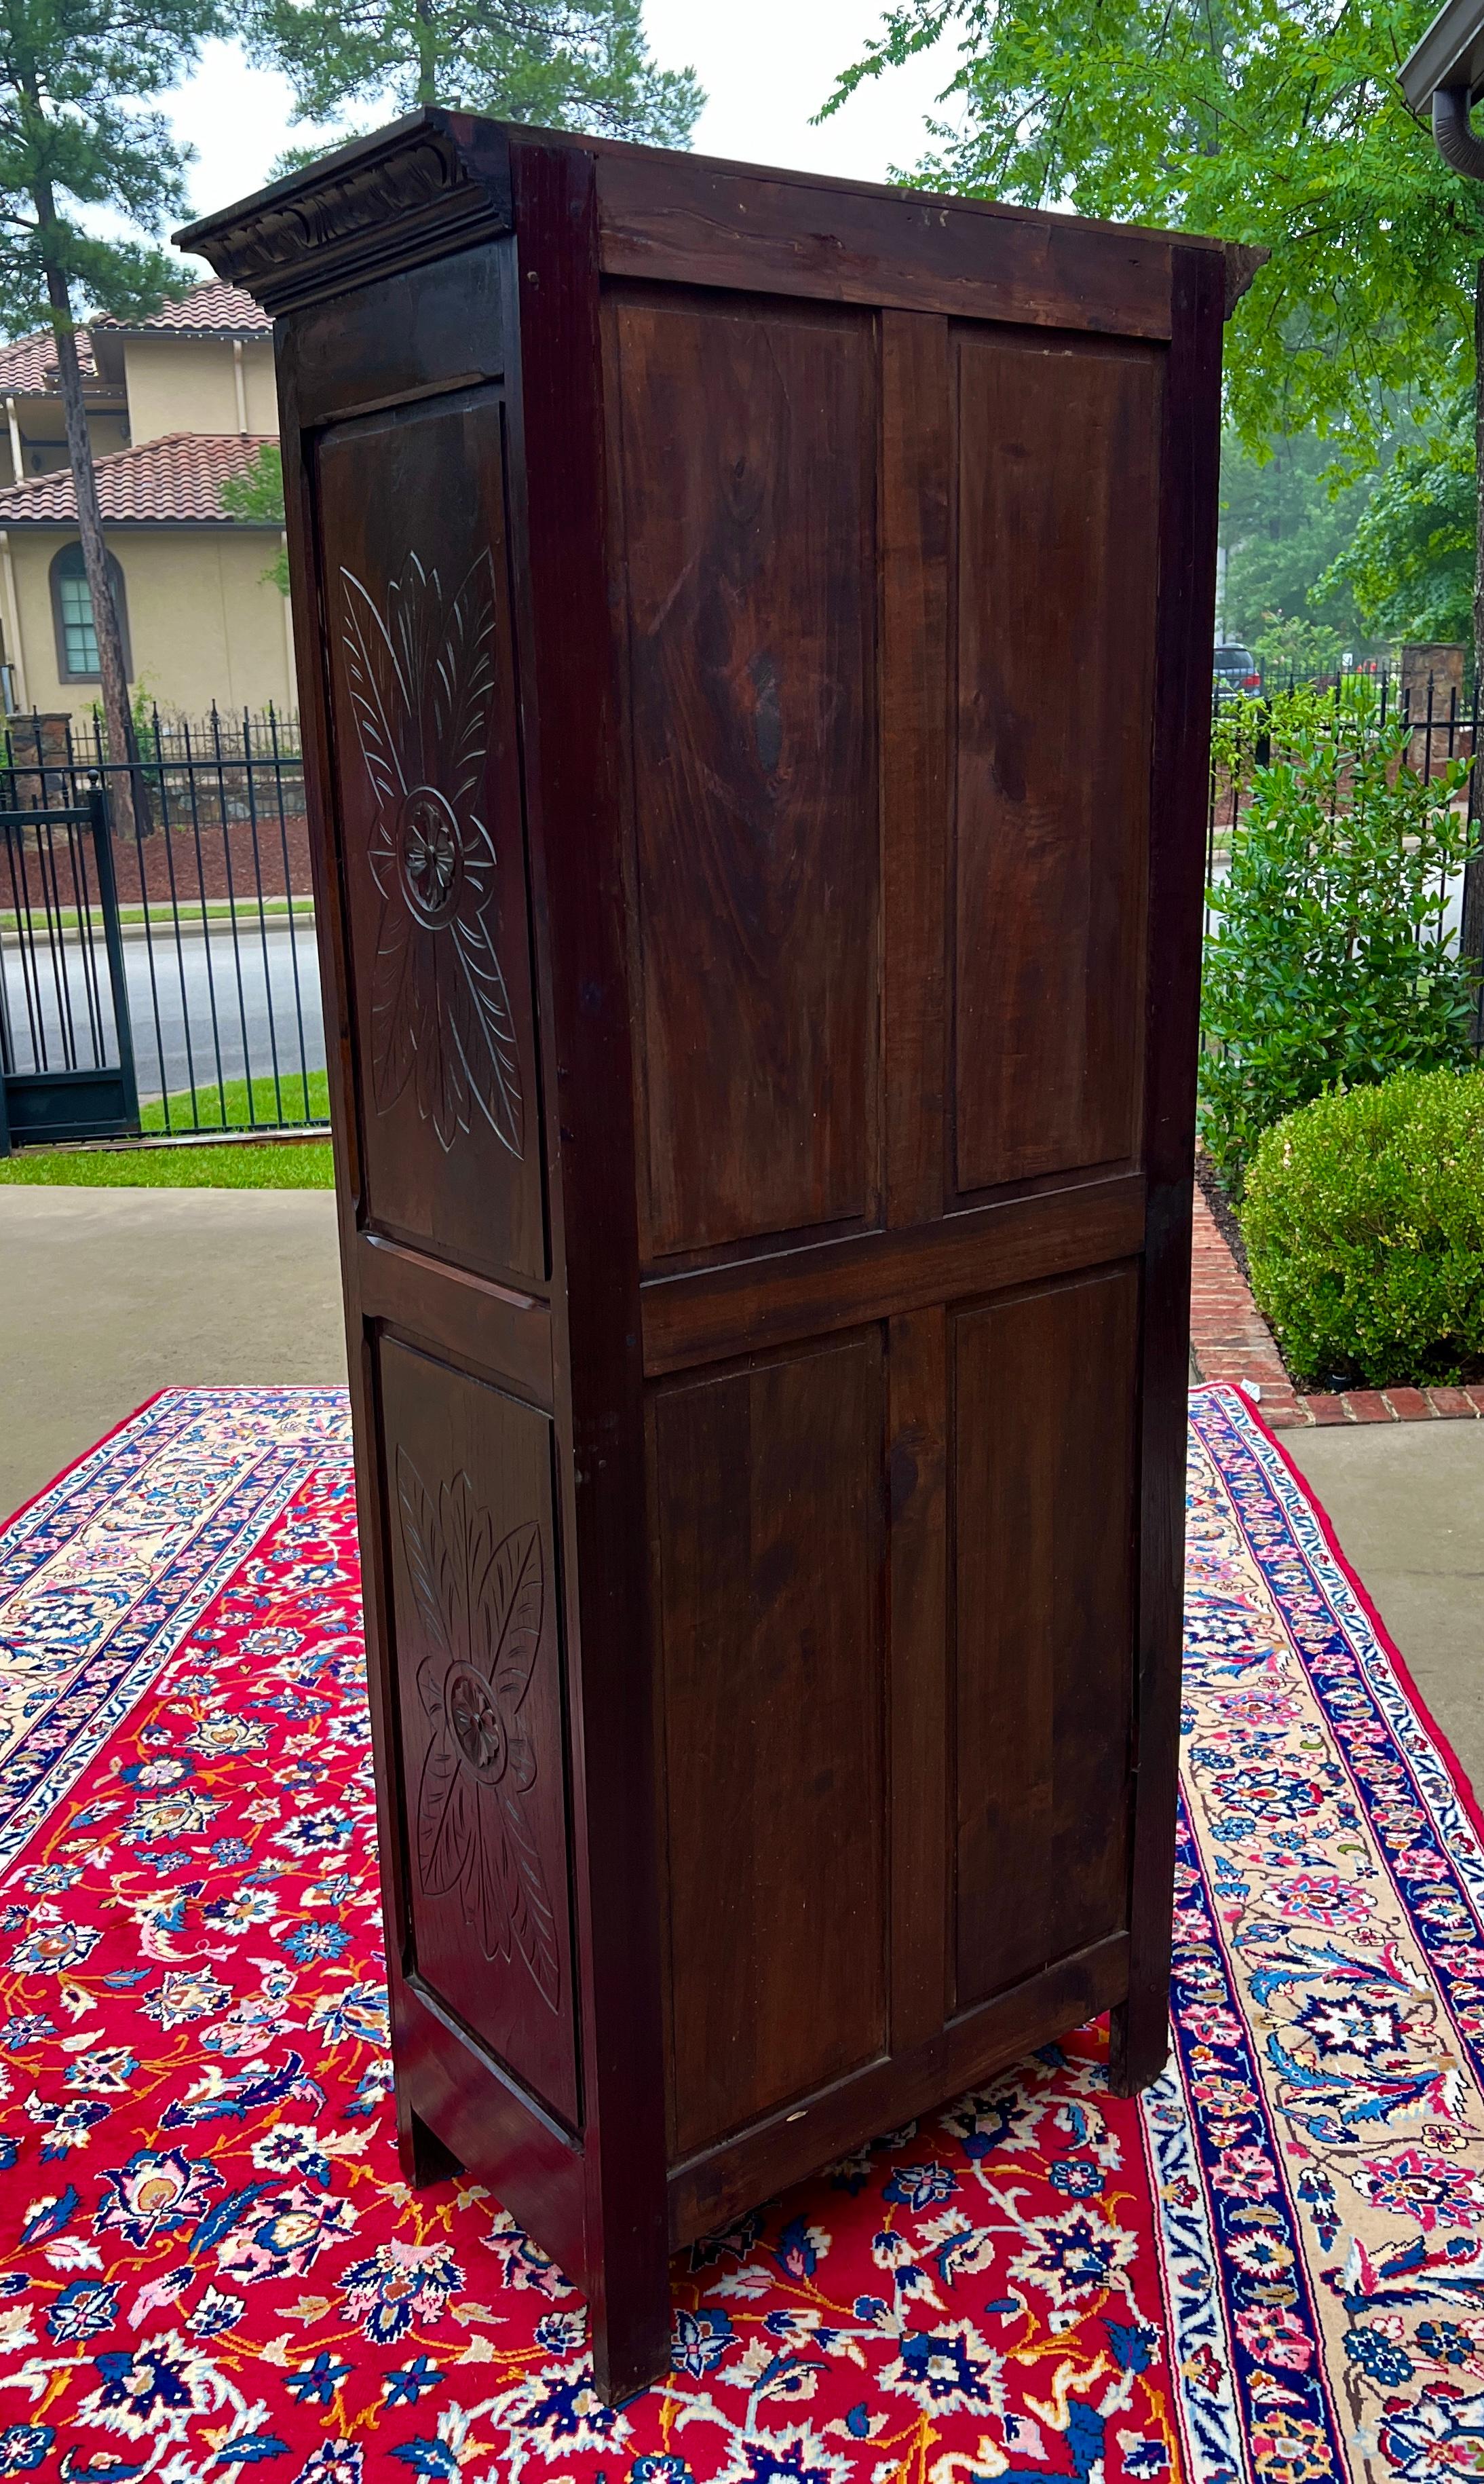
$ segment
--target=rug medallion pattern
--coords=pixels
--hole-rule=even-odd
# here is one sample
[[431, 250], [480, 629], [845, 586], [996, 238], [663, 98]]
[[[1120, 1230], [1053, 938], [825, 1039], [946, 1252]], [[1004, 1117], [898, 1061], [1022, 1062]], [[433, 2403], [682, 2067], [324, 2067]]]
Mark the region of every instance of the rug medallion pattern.
[[414, 2196], [399, 2181], [392, 2137], [349, 1446], [343, 1400], [329, 1390], [168, 1391], [0, 1535], [0, 2475], [344, 2484], [415, 2475], [503, 2484], [1033, 2484], [1189, 2476], [1213, 2484], [1484, 2476], [1484, 1848], [1473, 1810], [1300, 1484], [1234, 1390], [1192, 1398], [1186, 1709], [1171, 2068], [1137, 2105], [1107, 2094], [1102, 2027], [1085, 2029], [924, 2122], [891, 2134], [677, 2260], [671, 2384], [612, 2414], [588, 2388], [582, 2301], [486, 2191], [464, 2178]]

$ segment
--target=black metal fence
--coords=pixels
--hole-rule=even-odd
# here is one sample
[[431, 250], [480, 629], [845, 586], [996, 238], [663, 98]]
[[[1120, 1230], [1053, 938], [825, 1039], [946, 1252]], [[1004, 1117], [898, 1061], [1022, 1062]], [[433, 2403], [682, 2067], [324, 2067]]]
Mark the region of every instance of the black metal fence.
[[[1208, 812], [1205, 931], [1209, 936], [1215, 918], [1208, 892], [1222, 879], [1251, 783], [1252, 769], [1269, 764], [1274, 755], [1272, 725], [1274, 700], [1282, 692], [1306, 686], [1339, 702], [1353, 702], [1378, 730], [1400, 723], [1405, 728], [1404, 764], [1429, 784], [1453, 762], [1471, 760], [1480, 747], [1481, 685], [1459, 666], [1442, 676], [1398, 665], [1363, 666], [1305, 685], [1286, 675], [1280, 683], [1262, 675], [1258, 689], [1240, 692], [1218, 681], [1213, 694], [1213, 741], [1221, 742], [1220, 727], [1240, 716], [1241, 764], [1225, 766], [1214, 753]], [[1450, 945], [1477, 957], [1484, 953], [1484, 871], [1477, 860], [1439, 884], [1440, 910]], [[1482, 752], [1455, 797], [1476, 844], [1484, 830], [1484, 756]]]
[[274, 714], [225, 716], [215, 709], [202, 720], [151, 716], [136, 725], [136, 752], [125, 762], [113, 758], [96, 728], [38, 716], [8, 718], [0, 750], [0, 818], [10, 815], [0, 884], [0, 1033], [12, 1070], [34, 1075], [118, 1059], [118, 1032], [106, 1001], [97, 894], [78, 869], [76, 845], [20, 815], [78, 812], [97, 789], [107, 796], [109, 848], [142, 1127], [146, 1134], [323, 1126], [328, 1120], [324, 1043], [298, 725]]

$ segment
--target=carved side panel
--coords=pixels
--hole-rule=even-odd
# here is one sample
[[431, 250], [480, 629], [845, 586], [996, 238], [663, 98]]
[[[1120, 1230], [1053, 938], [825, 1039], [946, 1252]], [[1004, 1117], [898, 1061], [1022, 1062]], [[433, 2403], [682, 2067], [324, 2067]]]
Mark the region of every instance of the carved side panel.
[[542, 1414], [421, 1354], [389, 1341], [380, 1350], [383, 1459], [393, 1592], [395, 1693], [402, 1752], [404, 1821], [416, 1974], [518, 2077], [569, 2121], [577, 2121], [556, 1557], [553, 1520], [551, 1424]]
[[336, 428], [321, 444], [317, 462], [340, 831], [368, 1221], [378, 1229], [475, 1269], [541, 1281], [547, 1276], [529, 956], [529, 931], [505, 548], [499, 400], [483, 393]]

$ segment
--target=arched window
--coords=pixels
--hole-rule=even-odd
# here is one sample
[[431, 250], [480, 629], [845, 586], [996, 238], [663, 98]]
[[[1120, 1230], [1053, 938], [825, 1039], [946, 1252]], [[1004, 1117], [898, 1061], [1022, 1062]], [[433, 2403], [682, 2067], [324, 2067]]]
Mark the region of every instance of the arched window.
[[[63, 681], [99, 681], [100, 669], [93, 608], [80, 541], [73, 541], [58, 551], [50, 565], [50, 587], [56, 641], [59, 678]], [[125, 676], [133, 678], [123, 576], [117, 558], [109, 552], [106, 559], [121, 634]]]

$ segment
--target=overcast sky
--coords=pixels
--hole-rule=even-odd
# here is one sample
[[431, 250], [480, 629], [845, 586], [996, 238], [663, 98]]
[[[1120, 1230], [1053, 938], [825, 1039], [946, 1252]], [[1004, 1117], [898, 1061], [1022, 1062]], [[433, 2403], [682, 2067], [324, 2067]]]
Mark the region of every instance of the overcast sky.
[[[882, 20], [881, 0], [645, 0], [644, 19], [653, 54], [663, 67], [694, 67], [710, 98], [693, 136], [697, 150], [769, 164], [812, 169], [864, 180], [882, 180], [893, 164], [910, 168], [924, 150], [935, 97], [953, 73], [957, 54], [953, 42], [868, 85], [823, 129], [809, 123], [829, 92], [836, 72], [853, 59]], [[190, 179], [193, 213], [209, 213], [263, 184], [281, 149], [311, 134], [290, 126], [288, 89], [281, 76], [250, 68], [235, 44], [210, 44], [200, 70], [166, 104], [178, 134], [198, 149]]]

